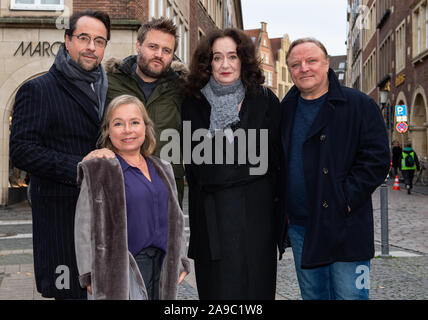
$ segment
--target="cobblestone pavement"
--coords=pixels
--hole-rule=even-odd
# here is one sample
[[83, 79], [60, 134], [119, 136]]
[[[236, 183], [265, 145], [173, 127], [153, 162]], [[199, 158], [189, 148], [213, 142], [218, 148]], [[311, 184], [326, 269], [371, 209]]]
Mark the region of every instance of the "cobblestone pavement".
[[[428, 299], [428, 249], [427, 245], [428, 215], [428, 187], [423, 188], [409, 196], [405, 191], [393, 191], [389, 185], [388, 189], [389, 227], [390, 258], [376, 258], [371, 261], [370, 296], [372, 300], [401, 300]], [[44, 299], [36, 292], [33, 271], [31, 228], [31, 211], [24, 202], [7, 208], [0, 209], [0, 300], [35, 300]], [[276, 300], [300, 300], [300, 293], [294, 267], [294, 262], [290, 247], [285, 252], [282, 260], [278, 262], [277, 285], [277, 291]], [[194, 275], [193, 271], [179, 287], [177, 299], [182, 300], [198, 300]], [[373, 201], [375, 228], [375, 243], [378, 256], [381, 250], [380, 241], [380, 201], [378, 188], [373, 195]], [[184, 201], [184, 211], [187, 212], [187, 202]], [[7, 239], [6, 236], [15, 238]], [[186, 232], [190, 233], [187, 227]]]

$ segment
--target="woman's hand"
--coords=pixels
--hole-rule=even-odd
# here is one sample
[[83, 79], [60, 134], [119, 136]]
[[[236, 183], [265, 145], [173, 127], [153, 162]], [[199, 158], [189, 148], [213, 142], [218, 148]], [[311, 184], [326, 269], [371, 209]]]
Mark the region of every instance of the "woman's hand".
[[101, 149], [97, 149], [92, 151], [85, 156], [82, 161], [85, 161], [97, 158], [115, 158], [115, 153], [109, 149], [105, 148]]
[[178, 284], [182, 284], [181, 283], [187, 275], [188, 273], [185, 271], [183, 271], [180, 275], [178, 280]]
[[90, 284], [88, 287], [87, 285], [87, 290], [90, 295], [92, 295], [92, 288]]

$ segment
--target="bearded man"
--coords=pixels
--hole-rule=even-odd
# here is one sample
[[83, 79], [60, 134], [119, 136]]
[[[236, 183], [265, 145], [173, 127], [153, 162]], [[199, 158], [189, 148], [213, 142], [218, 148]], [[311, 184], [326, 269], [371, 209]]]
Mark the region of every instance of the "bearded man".
[[[181, 124], [180, 110], [182, 101], [182, 96], [180, 92], [180, 77], [171, 67], [175, 51], [178, 45], [177, 27], [171, 19], [161, 18], [152, 20], [142, 25], [139, 30], [136, 45], [137, 55], [130, 56], [121, 61], [114, 59], [109, 60], [106, 65], [109, 82], [107, 97], [109, 101], [122, 94], [128, 94], [138, 97], [144, 104], [155, 127], [156, 147], [153, 155], [160, 156], [160, 151], [167, 142], [159, 140], [163, 129], [174, 129], [180, 132]], [[182, 163], [178, 164], [172, 164], [176, 181], [179, 201], [182, 206], [184, 187], [184, 168]]]

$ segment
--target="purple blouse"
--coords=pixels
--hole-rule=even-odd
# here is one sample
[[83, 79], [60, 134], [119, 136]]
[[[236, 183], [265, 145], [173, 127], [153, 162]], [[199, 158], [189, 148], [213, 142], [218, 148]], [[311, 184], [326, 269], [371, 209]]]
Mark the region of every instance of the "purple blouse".
[[152, 246], [160, 249], [166, 252], [168, 224], [168, 200], [169, 194], [165, 184], [149, 160], [145, 157], [152, 182], [150, 182], [139, 169], [128, 164], [123, 158], [116, 154], [122, 168], [124, 178], [127, 215], [128, 249], [134, 257], [143, 249]]

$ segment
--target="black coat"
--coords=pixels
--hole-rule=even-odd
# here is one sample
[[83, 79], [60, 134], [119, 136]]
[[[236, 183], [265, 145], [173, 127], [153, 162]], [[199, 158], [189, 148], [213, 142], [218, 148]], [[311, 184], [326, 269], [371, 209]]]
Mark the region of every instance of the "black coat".
[[[303, 146], [303, 162], [310, 212], [302, 255], [302, 267], [314, 267], [338, 261], [355, 261], [371, 259], [374, 255], [374, 232], [371, 195], [384, 180], [389, 170], [390, 152], [385, 124], [378, 106], [370, 97], [356, 90], [339, 85], [335, 72], [329, 69], [329, 91], [325, 102], [314, 121]], [[283, 100], [282, 137], [283, 152], [282, 169], [282, 183], [287, 181], [288, 150], [299, 93], [298, 89], [294, 86]], [[283, 252], [287, 232], [286, 225], [286, 198], [282, 196], [282, 212], [279, 223], [281, 227], [280, 244], [280, 251]], [[281, 195], [287, 195], [286, 183], [283, 183]], [[348, 214], [348, 204], [351, 210]]]
[[[189, 257], [194, 259], [198, 291], [200, 299], [275, 299], [276, 273], [275, 206], [275, 195], [278, 190], [275, 180], [278, 176], [280, 144], [279, 135], [280, 109], [278, 100], [270, 90], [266, 90], [265, 94], [261, 93], [256, 96], [246, 96], [240, 111], [240, 126], [248, 134], [247, 129], [256, 129], [258, 137], [262, 128], [270, 131], [267, 145], [269, 153], [266, 174], [253, 176], [249, 174], [248, 157], [244, 163], [238, 164], [237, 148], [235, 148], [235, 162], [231, 164], [198, 164], [192, 163], [186, 165], [186, 175], [189, 187], [189, 212], [190, 232]], [[200, 128], [209, 129], [211, 108], [205, 97], [198, 99], [193, 97], [185, 100], [182, 107], [182, 118], [184, 127], [186, 121], [191, 121], [191, 133]], [[260, 150], [261, 143], [252, 141], [253, 146]], [[192, 153], [200, 142], [192, 142]], [[183, 139], [190, 139], [187, 135]]]
[[[88, 98], [72, 83], [68, 82], [53, 65], [48, 73], [25, 83], [17, 93], [13, 112], [10, 145], [10, 154], [13, 165], [30, 173], [33, 223], [33, 244], [35, 273], [37, 289], [45, 297], [68, 298], [86, 298], [86, 291], [79, 286], [74, 247], [74, 225], [75, 207], [79, 192], [76, 184], [77, 172], [77, 165], [87, 153], [94, 149], [99, 132], [100, 121], [92, 101]], [[60, 285], [56, 285], [57, 279]]]

